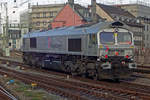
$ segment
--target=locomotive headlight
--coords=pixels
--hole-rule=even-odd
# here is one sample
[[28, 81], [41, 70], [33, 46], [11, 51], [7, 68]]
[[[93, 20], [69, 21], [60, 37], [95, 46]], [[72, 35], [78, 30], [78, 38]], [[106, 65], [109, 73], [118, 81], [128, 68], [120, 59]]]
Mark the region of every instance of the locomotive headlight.
[[128, 55], [129, 56], [133, 56], [133, 51], [131, 50], [125, 50], [125, 56]]
[[109, 58], [108, 57], [108, 51], [102, 49], [101, 51], [100, 49], [100, 58], [105, 59]]
[[105, 50], [100, 50], [100, 56], [104, 56], [108, 54], [109, 53]]

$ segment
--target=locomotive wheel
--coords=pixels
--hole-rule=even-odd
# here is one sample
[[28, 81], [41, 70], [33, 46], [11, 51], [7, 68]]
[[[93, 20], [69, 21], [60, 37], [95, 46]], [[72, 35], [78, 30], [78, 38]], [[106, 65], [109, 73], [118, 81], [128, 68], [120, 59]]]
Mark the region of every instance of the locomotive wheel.
[[82, 74], [81, 76], [82, 78], [86, 78], [87, 77], [86, 74]]
[[77, 61], [79, 62], [76, 64], [76, 71], [79, 75], [83, 76], [81, 75], [85, 75], [85, 77], [86, 77], [85, 73], [86, 75], [86, 70], [85, 63], [80, 62], [82, 61]]
[[44, 69], [44, 61], [42, 60], [40, 64], [41, 64], [40, 68], [43, 69]]
[[71, 73], [72, 71], [72, 67], [74, 66], [72, 62], [70, 61], [66, 61], [64, 65], [65, 66], [64, 71], [67, 72]]
[[98, 80], [98, 74], [96, 73], [94, 77], [93, 75], [93, 80]]
[[75, 72], [71, 72], [72, 77], [73, 76], [77, 76], [78, 74]]
[[28, 61], [27, 62], [26, 58], [23, 58], [23, 61], [26, 65]]
[[116, 82], [120, 82], [120, 79], [118, 78], [112, 79]]
[[31, 63], [32, 57], [32, 55], [26, 55], [28, 56], [27, 59], [27, 64], [31, 66], [32, 66], [32, 61]]

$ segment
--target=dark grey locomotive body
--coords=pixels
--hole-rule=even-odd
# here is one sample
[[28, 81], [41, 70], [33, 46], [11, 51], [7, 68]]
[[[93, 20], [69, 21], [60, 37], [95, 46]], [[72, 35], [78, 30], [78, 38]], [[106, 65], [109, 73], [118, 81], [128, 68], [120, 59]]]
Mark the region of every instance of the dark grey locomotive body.
[[107, 22], [101, 22], [99, 23], [87, 26], [81, 26], [67, 27], [55, 29], [43, 32], [37, 32], [26, 34], [23, 39], [23, 54], [24, 52], [23, 58], [25, 63], [41, 67], [45, 67], [56, 70], [68, 72], [77, 75], [81, 75], [85, 76], [86, 75], [95, 78], [108, 78], [115, 79], [127, 77], [131, 74], [131, 70], [137, 67], [136, 66], [133, 59], [134, 55], [133, 49], [134, 51], [133, 33], [126, 29], [126, 27], [123, 23], [119, 22], [115, 22], [111, 23]]

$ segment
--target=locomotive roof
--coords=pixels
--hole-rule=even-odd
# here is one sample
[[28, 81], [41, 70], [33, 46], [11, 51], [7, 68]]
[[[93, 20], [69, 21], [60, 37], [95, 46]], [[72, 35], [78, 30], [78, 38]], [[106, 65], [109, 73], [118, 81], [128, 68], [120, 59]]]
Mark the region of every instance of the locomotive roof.
[[92, 34], [96, 33], [100, 30], [108, 27], [114, 23], [111, 22], [98, 22], [100, 23], [89, 25], [84, 25], [78, 26], [66, 27], [58, 28], [46, 31], [40, 32], [41, 31], [37, 31], [30, 33], [25, 34], [24, 37], [25, 38], [39, 37], [44, 36], [55, 36], [66, 35], [70, 35], [85, 34]]

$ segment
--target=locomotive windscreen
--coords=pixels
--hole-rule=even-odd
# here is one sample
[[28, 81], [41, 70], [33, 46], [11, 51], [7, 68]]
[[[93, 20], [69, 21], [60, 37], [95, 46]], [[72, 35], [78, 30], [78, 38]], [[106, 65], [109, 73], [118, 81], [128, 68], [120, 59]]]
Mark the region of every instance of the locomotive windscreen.
[[131, 35], [129, 32], [120, 32], [119, 31], [117, 40], [119, 44], [131, 44], [132, 42], [131, 38], [132, 40]]
[[132, 35], [128, 32], [101, 32], [100, 35], [100, 40], [101, 44], [113, 44], [111, 45], [115, 44], [115, 40], [118, 44], [131, 44], [132, 42]]
[[102, 32], [100, 35], [101, 39], [100, 37], [100, 42], [103, 44], [114, 44], [115, 43], [114, 34], [113, 32]]

